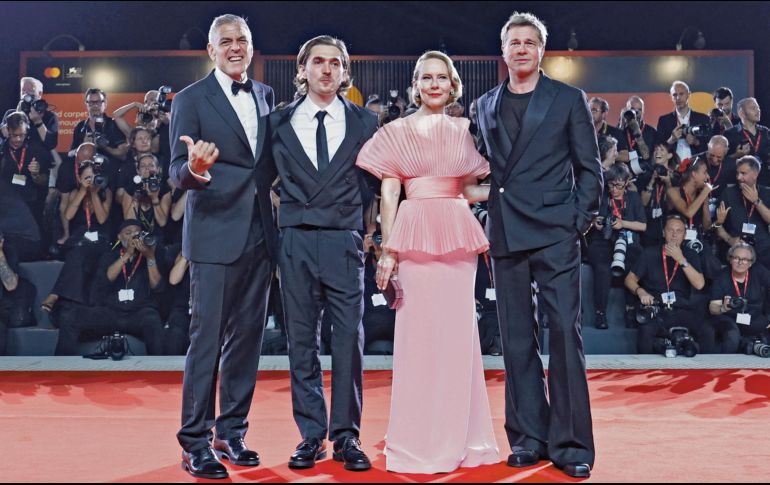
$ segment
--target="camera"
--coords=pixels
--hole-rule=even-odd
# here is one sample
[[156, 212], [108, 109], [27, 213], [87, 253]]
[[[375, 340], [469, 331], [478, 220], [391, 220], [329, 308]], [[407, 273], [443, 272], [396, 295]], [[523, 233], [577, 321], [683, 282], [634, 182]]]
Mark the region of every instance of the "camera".
[[140, 112], [139, 115], [140, 120], [144, 123], [149, 123], [153, 121], [155, 117], [152, 112]]
[[157, 237], [151, 233], [147, 231], [142, 231], [134, 237], [137, 239], [148, 248], [156, 246], [157, 242]]
[[149, 196], [150, 193], [159, 191], [161, 184], [160, 178], [154, 174], [146, 178], [143, 178], [139, 175], [134, 176], [133, 181], [135, 184], [135, 197], [144, 197]]
[[373, 239], [374, 244], [381, 247], [383, 239], [382, 238], [382, 234], [375, 234], [372, 239]]
[[612, 226], [616, 222], [617, 218], [615, 216], [605, 217], [599, 216], [596, 220], [599, 225], [600, 223], [603, 227], [601, 231], [602, 238], [606, 240], [612, 239], [614, 230]]
[[748, 305], [747, 299], [742, 297], [732, 297], [729, 301], [729, 307], [734, 310], [738, 310], [741, 313], [746, 313]]
[[388, 123], [397, 119], [400, 118], [402, 113], [401, 108], [398, 103], [399, 99], [399, 93], [397, 89], [392, 89], [389, 91], [389, 95], [387, 103], [387, 109], [385, 118], [383, 120], [383, 124]]
[[174, 87], [163, 85], [158, 89], [159, 93], [157, 103], [158, 101], [158, 112], [169, 113], [171, 110], [172, 99], [169, 99], [168, 96], [172, 91]]
[[94, 177], [93, 184], [102, 190], [107, 188], [109, 180], [106, 174], [103, 173], [104, 168], [104, 164], [106, 161], [106, 157], [100, 154], [95, 154], [93, 159], [84, 160], [80, 163], [80, 167], [91, 166], [94, 173]]
[[667, 176], [668, 174], [668, 169], [665, 165], [655, 164], [653, 167], [653, 172], [658, 174], [658, 176], [663, 177]]
[[741, 339], [741, 350], [747, 355], [756, 355], [765, 358], [770, 358], [770, 347], [763, 338], [759, 337], [751, 337], [753, 338]]
[[92, 135], [94, 143], [99, 149], [106, 149], [109, 145], [109, 139], [103, 135], [104, 122], [104, 118], [102, 116], [94, 118], [94, 131]]
[[39, 99], [35, 100], [31, 95], [28, 94], [23, 96], [20, 103], [19, 110], [23, 112], [29, 116], [32, 109], [39, 113], [43, 113], [47, 111], [49, 107], [48, 103], [44, 99]]
[[126, 336], [118, 331], [117, 330], [114, 334], [102, 337], [94, 353], [84, 355], [83, 357], [96, 360], [101, 360], [109, 358], [115, 361], [121, 360], [130, 349], [129, 348]]
[[652, 305], [643, 305], [638, 308], [636, 312], [636, 321], [640, 324], [645, 324], [654, 321], [657, 317], [661, 309], [661, 308], [657, 301], [654, 301]]
[[611, 271], [613, 276], [617, 277], [622, 276], [625, 272], [625, 262], [628, 243], [625, 237], [624, 238], [622, 233], [617, 239], [614, 244], [613, 257], [611, 265]]
[[719, 108], [713, 108], [709, 114], [709, 117], [713, 123], [715, 121], [719, 118], [725, 116], [725, 114], [723, 110]]
[[627, 123], [634, 120], [638, 120], [639, 118], [639, 114], [636, 109], [630, 108], [625, 110], [622, 114], [622, 115], [626, 122]]
[[701, 137], [710, 136], [711, 132], [711, 126], [707, 124], [699, 125], [691, 126], [693, 125], [682, 124], [682, 136], [685, 136], [689, 134], [697, 137]]
[[687, 240], [685, 243], [685, 247], [699, 254], [703, 251], [704, 247], [704, 246], [703, 242], [696, 238], [697, 239]]
[[686, 327], [678, 326], [674, 326], [669, 329], [669, 335], [666, 337], [661, 337], [657, 338], [653, 345], [654, 351], [666, 357], [675, 357], [677, 356], [692, 357], [696, 356], [699, 351], [699, 344], [693, 338]]

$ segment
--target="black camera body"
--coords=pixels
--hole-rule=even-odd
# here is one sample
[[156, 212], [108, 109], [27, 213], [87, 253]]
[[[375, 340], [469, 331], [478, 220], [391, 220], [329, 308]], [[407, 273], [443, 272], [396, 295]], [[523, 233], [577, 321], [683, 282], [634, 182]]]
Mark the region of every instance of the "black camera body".
[[43, 99], [39, 99], [35, 100], [32, 96], [27, 94], [22, 97], [19, 107], [19, 110], [23, 112], [28, 116], [29, 116], [32, 109], [39, 113], [44, 113], [48, 110], [49, 106], [47, 102]]
[[649, 323], [657, 319], [659, 314], [661, 310], [661, 307], [657, 301], [655, 301], [650, 305], [642, 305], [637, 308], [636, 315], [636, 320], [640, 325]]
[[96, 360], [103, 360], [109, 358], [115, 361], [121, 360], [130, 350], [127, 341], [126, 336], [118, 331], [116, 331], [111, 335], [103, 336], [99, 342], [94, 353], [84, 355], [83, 357]]
[[92, 134], [94, 142], [98, 149], [106, 149], [109, 145], [109, 139], [103, 134], [104, 130], [104, 118], [100, 116], [100, 117], [94, 119], [94, 131]]
[[756, 336], [751, 338], [742, 339], [741, 344], [741, 351], [747, 355], [756, 355], [763, 358], [770, 358], [770, 345], [768, 345], [765, 339], [761, 337]]
[[140, 241], [147, 247], [155, 247], [157, 243], [157, 237], [151, 233], [147, 231], [142, 231], [135, 237]]
[[748, 308], [748, 299], [741, 297], [731, 297], [729, 301], [729, 306], [732, 310], [736, 310], [740, 313], [746, 313]]
[[704, 247], [704, 245], [702, 241], [696, 238], [696, 239], [689, 240], [685, 241], [685, 247], [699, 254], [703, 251]]
[[98, 153], [91, 159], [82, 161], [80, 166], [89, 165], [92, 167], [94, 175], [94, 179], [93, 184], [102, 190], [108, 187], [109, 180], [108, 176], [104, 172], [104, 165], [106, 161], [106, 157]]
[[134, 194], [136, 198], [149, 197], [150, 193], [159, 191], [161, 184], [160, 178], [158, 175], [154, 174], [146, 178], [143, 178], [137, 174], [133, 179], [135, 186], [135, 190]]
[[686, 327], [676, 326], [670, 328], [669, 333], [670, 337], [669, 338], [673, 345], [676, 351], [676, 355], [680, 355], [686, 357], [694, 357], [699, 351], [699, 345], [689, 333], [689, 331]]
[[173, 91], [173, 87], [167, 85], [163, 85], [158, 89], [159, 93], [157, 103], [158, 101], [158, 112], [169, 113], [171, 110], [172, 99], [168, 99], [168, 95]]
[[682, 124], [682, 136], [685, 136], [689, 134], [698, 137], [705, 137], [711, 135], [712, 128], [709, 124], [697, 125], [692, 125]]
[[668, 169], [666, 166], [658, 164], [654, 164], [653, 167], [653, 172], [658, 174], [659, 176], [664, 177], [668, 175]]
[[402, 113], [401, 107], [398, 104], [398, 96], [399, 92], [395, 89], [390, 89], [388, 100], [386, 106], [386, 115], [383, 120], [383, 124], [385, 124], [395, 120], [401, 117]]

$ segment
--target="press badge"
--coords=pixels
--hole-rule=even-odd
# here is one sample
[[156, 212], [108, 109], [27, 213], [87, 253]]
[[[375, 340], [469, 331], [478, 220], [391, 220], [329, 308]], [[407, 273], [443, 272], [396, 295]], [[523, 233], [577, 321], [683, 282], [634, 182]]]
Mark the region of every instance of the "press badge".
[[746, 325], [750, 325], [751, 323], [751, 314], [745, 313], [738, 313], [737, 316], [736, 320], [737, 324]]
[[486, 299], [492, 301], [496, 301], [496, 289], [494, 288], [487, 288], [486, 291], [486, 296], [485, 294]]
[[122, 302], [127, 302], [134, 301], [134, 290], [132, 289], [126, 289], [122, 290], [119, 290], [119, 301]]
[[691, 241], [692, 240], [696, 240], [697, 238], [697, 230], [695, 229], [687, 229], [686, 231], [685, 240]]
[[98, 240], [98, 232], [90, 231], [92, 232], [85, 232], [84, 237], [88, 240], [92, 242], [97, 242]]
[[385, 298], [382, 293], [376, 293], [372, 295], [372, 302], [375, 307], [382, 306], [386, 306], [387, 302]]
[[665, 292], [661, 294], [661, 301], [668, 306], [673, 305], [676, 301], [676, 296], [674, 291], [670, 291], [672, 292]]
[[26, 176], [21, 174], [13, 174], [12, 184], [16, 185], [25, 186], [26, 184]]
[[652, 218], [655, 219], [662, 217], [663, 213], [662, 208], [654, 208], [652, 211]]
[[756, 230], [756, 225], [754, 224], [748, 223], [744, 223], [742, 227], [742, 232], [745, 234], [749, 234], [754, 235]]

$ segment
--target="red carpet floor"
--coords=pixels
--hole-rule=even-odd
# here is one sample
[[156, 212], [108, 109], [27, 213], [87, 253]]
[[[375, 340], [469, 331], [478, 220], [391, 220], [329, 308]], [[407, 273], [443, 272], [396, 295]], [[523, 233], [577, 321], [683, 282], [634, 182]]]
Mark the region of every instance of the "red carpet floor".
[[[195, 481], [179, 467], [180, 450], [176, 442], [182, 373], [170, 372], [100, 373], [90, 372], [0, 373], [0, 454], [3, 464], [2, 482], [176, 482]], [[732, 370], [656, 371], [593, 371], [589, 373], [597, 457], [592, 482], [765, 482], [770, 476], [770, 371]], [[341, 465], [330, 460], [321, 461], [314, 470], [298, 472], [288, 469], [286, 461], [300, 439], [291, 417], [288, 373], [275, 371], [260, 373], [250, 420], [249, 445], [261, 453], [263, 465], [255, 469], [231, 467], [231, 482], [275, 482], [296, 481], [319, 482], [549, 482], [570, 480], [548, 462], [522, 471], [504, 466], [507, 453], [503, 424], [503, 372], [488, 371], [487, 380], [501, 454], [500, 465], [460, 470], [451, 474], [427, 476], [386, 473], [382, 451], [389, 407], [390, 371], [366, 372], [362, 442], [375, 467], [368, 473], [343, 472]]]

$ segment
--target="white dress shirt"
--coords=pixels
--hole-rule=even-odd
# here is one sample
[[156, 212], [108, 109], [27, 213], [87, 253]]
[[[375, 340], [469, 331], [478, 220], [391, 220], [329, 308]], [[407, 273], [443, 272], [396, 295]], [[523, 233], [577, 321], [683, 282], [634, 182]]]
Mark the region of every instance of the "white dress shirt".
[[[690, 158], [692, 154], [691, 148], [689, 144], [686, 139], [686, 135], [683, 133], [681, 137], [677, 140], [676, 152], [680, 159], [680, 160], [684, 160]], [[679, 125], [685, 124], [690, 125], [690, 120], [691, 110], [688, 109], [687, 114], [683, 117], [680, 116], [678, 111], [676, 109], [675, 111]]]
[[[319, 119], [315, 118], [318, 111], [323, 111], [307, 96], [302, 103], [295, 109], [290, 122], [306, 154], [317, 170], [318, 166], [317, 159], [316, 134]], [[330, 163], [344, 139], [346, 132], [345, 107], [339, 98], [335, 97], [333, 102], [323, 110], [328, 112], [323, 121], [327, 137], [328, 157]]]

